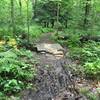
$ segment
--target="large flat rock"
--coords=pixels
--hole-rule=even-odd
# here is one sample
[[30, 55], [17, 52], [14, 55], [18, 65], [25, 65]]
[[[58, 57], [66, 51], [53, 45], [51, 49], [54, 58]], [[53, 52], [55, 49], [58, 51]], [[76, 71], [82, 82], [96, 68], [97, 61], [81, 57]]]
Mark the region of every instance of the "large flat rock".
[[63, 47], [59, 44], [52, 44], [44, 43], [40, 43], [36, 45], [38, 52], [45, 52], [50, 53], [56, 55], [63, 55], [63, 51], [64, 51]]

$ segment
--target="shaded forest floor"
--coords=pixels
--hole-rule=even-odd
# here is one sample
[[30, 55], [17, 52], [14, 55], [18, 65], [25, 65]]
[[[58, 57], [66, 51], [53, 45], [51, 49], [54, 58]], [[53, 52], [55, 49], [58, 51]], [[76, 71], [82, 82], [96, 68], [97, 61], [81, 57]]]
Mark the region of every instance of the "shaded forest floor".
[[[97, 91], [94, 89], [97, 88], [93, 84], [89, 84], [92, 82], [90, 80], [90, 82], [82, 78], [77, 77], [79, 76], [74, 76], [71, 71], [71, 67], [77, 67], [76, 63], [72, 61], [72, 60], [65, 56], [65, 55], [68, 51], [68, 49], [66, 48], [64, 48], [63, 55], [59, 56], [51, 54], [47, 52], [33, 52], [33, 54], [37, 59], [39, 63], [38, 62], [37, 68], [37, 72], [38, 72], [37, 76], [33, 81], [33, 85], [34, 83], [36, 87], [36, 91], [30, 90], [24, 91], [22, 98], [22, 100], [90, 100], [80, 92], [85, 92], [90, 91], [91, 93], [95, 93], [97, 96]], [[36, 42], [36, 44], [46, 43], [47, 44], [52, 44], [56, 43], [55, 41], [51, 39], [51, 37], [53, 33], [47, 33], [42, 36], [39, 41]]]

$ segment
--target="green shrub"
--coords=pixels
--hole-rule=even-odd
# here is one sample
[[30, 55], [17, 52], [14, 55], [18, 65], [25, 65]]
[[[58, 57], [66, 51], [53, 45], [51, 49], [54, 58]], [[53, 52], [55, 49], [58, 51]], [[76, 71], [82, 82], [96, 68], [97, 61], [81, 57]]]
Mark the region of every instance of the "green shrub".
[[78, 46], [74, 47], [74, 45], [71, 49], [70, 47], [70, 52], [71, 58], [76, 59], [74, 60], [79, 60], [81, 65], [84, 67], [84, 71], [87, 77], [88, 76], [89, 77], [98, 79], [100, 75], [100, 45], [99, 41], [98, 43], [91, 41], [86, 43], [85, 44], [84, 42], [83, 47], [76, 47]]
[[9, 28], [5, 26], [6, 27], [1, 27], [0, 30], [0, 40], [5, 39], [5, 37], [8, 37], [13, 35], [11, 29], [7, 29]]
[[0, 52], [0, 89], [1, 93], [8, 94], [14, 94], [19, 92], [23, 89], [28, 88], [31, 84], [31, 80], [35, 77], [36, 73], [36, 69], [34, 68], [35, 66], [36, 61], [34, 60], [33, 55], [30, 51], [22, 50], [18, 50], [12, 49], [4, 52]]
[[87, 45], [86, 43], [82, 49], [82, 52], [81, 57], [82, 61], [86, 61], [84, 62], [89, 61], [91, 61], [89, 62], [96, 60], [100, 58], [100, 45], [99, 47], [100, 43], [92, 42], [88, 42]]
[[80, 46], [80, 43], [79, 38], [80, 38], [78, 34], [72, 35], [74, 34], [71, 34], [69, 39], [66, 41], [68, 41], [67, 44], [69, 47], [70, 48], [76, 47]]
[[100, 59], [97, 59], [97, 60], [90, 62], [86, 62], [84, 65], [85, 72], [87, 76], [92, 77], [96, 77], [94, 78], [100, 79], [99, 75], [100, 77]]

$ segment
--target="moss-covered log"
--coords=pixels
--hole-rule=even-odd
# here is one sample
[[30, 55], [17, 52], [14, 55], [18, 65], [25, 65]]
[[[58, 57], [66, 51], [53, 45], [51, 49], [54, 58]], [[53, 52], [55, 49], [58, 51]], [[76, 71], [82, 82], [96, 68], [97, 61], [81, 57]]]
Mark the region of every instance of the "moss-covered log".
[[100, 42], [100, 36], [94, 35], [85, 35], [80, 37], [80, 40], [83, 44], [83, 42], [90, 41]]

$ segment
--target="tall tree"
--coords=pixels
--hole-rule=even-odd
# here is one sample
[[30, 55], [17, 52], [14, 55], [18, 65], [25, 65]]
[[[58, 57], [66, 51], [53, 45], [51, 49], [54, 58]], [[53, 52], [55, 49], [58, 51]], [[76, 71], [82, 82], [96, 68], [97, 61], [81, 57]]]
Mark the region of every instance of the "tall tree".
[[15, 24], [14, 11], [14, 0], [11, 0], [11, 23], [13, 35], [15, 38]]
[[60, 12], [60, 4], [61, 3], [57, 2], [57, 24], [59, 22], [59, 18]]
[[20, 12], [20, 17], [22, 14], [22, 0], [19, 0]]
[[88, 28], [87, 27], [89, 23], [89, 20], [88, 20], [91, 8], [91, 0], [86, 0], [85, 5], [85, 13], [84, 24], [84, 28]]
[[36, 14], [36, 9], [38, 0], [37, 2], [37, 0], [33, 0], [32, 4], [33, 6], [33, 15], [35, 18]]
[[26, 0], [27, 8], [27, 27], [28, 31], [27, 29], [28, 35], [28, 43], [30, 39], [29, 38], [30, 25], [29, 20], [29, 0]]

